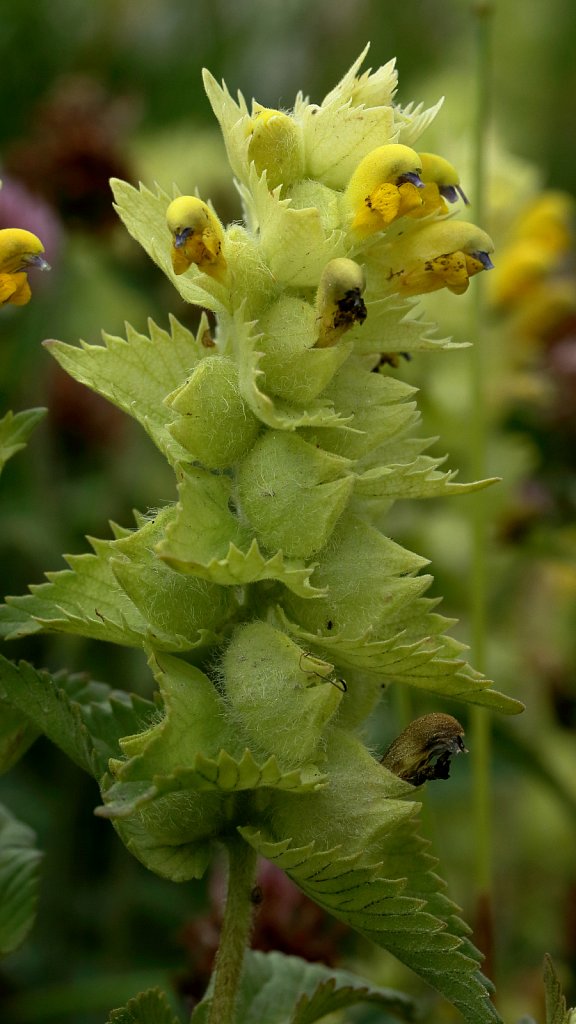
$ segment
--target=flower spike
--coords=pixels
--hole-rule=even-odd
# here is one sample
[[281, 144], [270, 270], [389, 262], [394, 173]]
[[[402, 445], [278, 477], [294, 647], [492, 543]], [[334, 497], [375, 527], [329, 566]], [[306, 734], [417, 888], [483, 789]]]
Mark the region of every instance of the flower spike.
[[31, 293], [26, 272], [28, 268], [35, 267], [42, 270], [50, 269], [49, 265], [43, 256], [44, 248], [43, 244], [32, 232], [18, 228], [9, 228], [0, 230], [0, 306], [9, 303], [16, 305], [25, 305], [30, 301]]
[[424, 187], [420, 175], [421, 167], [419, 155], [407, 146], [393, 143], [378, 147], [370, 153], [359, 163], [350, 180], [345, 195], [352, 217], [351, 232], [361, 239], [386, 228], [394, 221], [423, 205], [420, 190]]
[[224, 278], [227, 264], [222, 252], [224, 234], [221, 224], [206, 203], [196, 197], [180, 196], [172, 201], [168, 207], [166, 214], [167, 225], [172, 235], [172, 265], [175, 274], [179, 275], [187, 271], [193, 263], [202, 271], [220, 281]]

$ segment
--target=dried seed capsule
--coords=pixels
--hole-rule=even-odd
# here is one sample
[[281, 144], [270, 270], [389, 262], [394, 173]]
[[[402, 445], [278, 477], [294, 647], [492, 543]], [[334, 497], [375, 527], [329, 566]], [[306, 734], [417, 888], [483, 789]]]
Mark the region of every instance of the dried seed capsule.
[[412, 722], [408, 726], [392, 743], [381, 759], [381, 764], [398, 776], [413, 785], [418, 786], [429, 780], [438, 779], [445, 779], [449, 777], [451, 758], [461, 752], [468, 752], [463, 742], [464, 730], [460, 723], [452, 716], [441, 713], [432, 713], [420, 717]]

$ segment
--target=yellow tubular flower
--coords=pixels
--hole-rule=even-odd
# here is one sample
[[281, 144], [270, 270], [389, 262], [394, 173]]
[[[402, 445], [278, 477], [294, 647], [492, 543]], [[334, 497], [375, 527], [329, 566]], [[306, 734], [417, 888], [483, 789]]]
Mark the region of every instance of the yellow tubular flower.
[[418, 153], [406, 146], [395, 143], [377, 147], [359, 163], [350, 180], [344, 196], [352, 217], [350, 230], [360, 239], [387, 228], [393, 221], [422, 206], [420, 191], [423, 186], [420, 176], [421, 165]]
[[175, 274], [179, 275], [187, 271], [192, 264], [196, 265], [200, 270], [219, 281], [224, 281], [227, 264], [222, 252], [224, 234], [221, 224], [206, 203], [196, 197], [182, 196], [173, 200], [168, 207], [166, 215], [167, 224], [172, 236], [172, 265]]
[[394, 248], [395, 266], [390, 268], [387, 277], [394, 290], [405, 296], [419, 295], [446, 287], [455, 294], [461, 294], [468, 289], [469, 278], [482, 271], [494, 268], [489, 255], [495, 249], [489, 235], [473, 224], [451, 220], [443, 220], [425, 224], [396, 242]]
[[249, 122], [250, 140], [248, 146], [248, 159], [253, 162], [259, 175], [266, 169], [268, 186], [271, 190], [282, 184], [289, 185], [303, 176], [303, 152], [300, 131], [293, 118], [278, 110], [254, 104], [254, 113]]
[[43, 270], [49, 269], [49, 265], [42, 255], [44, 248], [40, 240], [32, 233], [26, 230], [17, 228], [0, 229], [0, 306], [9, 303], [16, 305], [23, 305], [29, 302], [31, 297], [31, 292], [25, 270], [30, 267], [36, 267]]
[[315, 347], [319, 348], [333, 346], [344, 333], [356, 324], [362, 324], [366, 318], [367, 312], [362, 296], [365, 289], [365, 278], [361, 267], [349, 258], [337, 258], [330, 261], [324, 268], [317, 291], [316, 304], [319, 322], [319, 332]]
[[425, 185], [424, 193], [424, 202], [426, 203], [425, 195], [427, 186], [435, 185], [440, 197], [450, 203], [455, 203], [459, 197], [468, 206], [470, 202], [461, 187], [458, 173], [452, 164], [444, 158], [436, 154], [428, 153], [419, 153], [422, 169], [421, 178]]

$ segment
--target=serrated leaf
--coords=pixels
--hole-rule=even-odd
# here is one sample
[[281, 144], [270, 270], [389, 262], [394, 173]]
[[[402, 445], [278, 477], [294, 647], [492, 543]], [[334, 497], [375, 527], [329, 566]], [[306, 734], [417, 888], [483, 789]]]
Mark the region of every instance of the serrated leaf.
[[335, 409], [354, 429], [345, 431], [322, 428], [314, 428], [307, 431], [306, 435], [327, 450], [351, 459], [361, 459], [374, 449], [414, 426], [419, 418], [415, 403], [410, 400], [416, 391], [411, 386], [394, 378], [367, 372], [363, 362], [351, 357], [343, 369], [339, 371], [324, 392], [324, 397], [332, 402]]
[[38, 730], [44, 733], [78, 765], [86, 771], [92, 774], [91, 745], [87, 732], [81, 720], [78, 707], [70, 703], [66, 695], [48, 672], [35, 670], [32, 666], [24, 662], [15, 665], [0, 655], [0, 695], [12, 706], [28, 717]]
[[318, 285], [324, 267], [329, 260], [345, 255], [345, 232], [339, 229], [329, 230], [324, 226], [319, 210], [313, 206], [301, 209], [294, 208], [290, 199], [280, 198], [280, 187], [270, 191], [265, 174], [259, 175], [253, 163], [250, 168], [247, 186], [241, 186], [240, 191], [244, 201], [249, 210], [254, 229], [258, 228], [263, 256], [274, 279], [290, 287], [313, 287]]
[[201, 344], [208, 328], [208, 321], [203, 313], [196, 336], [171, 317], [169, 332], [160, 328], [150, 320], [148, 336], [138, 332], [126, 324], [126, 339], [102, 333], [104, 345], [89, 345], [82, 341], [80, 347], [53, 340], [44, 343], [59, 363], [71, 376], [106, 398], [141, 424], [157, 446], [172, 464], [188, 457], [186, 450], [176, 441], [167, 428], [176, 418], [176, 413], [163, 403], [166, 396], [183, 384], [196, 365], [210, 351]]
[[8, 460], [16, 453], [24, 448], [31, 433], [37, 424], [43, 417], [47, 410], [43, 408], [36, 408], [15, 413], [8, 411], [0, 421], [0, 473]]
[[[422, 850], [405, 829], [401, 830], [400, 843], [390, 842], [392, 865], [402, 868], [403, 878], [388, 879], [382, 875], [382, 865], [376, 864], [364, 866], [358, 863], [359, 857], [342, 856], [338, 849], [318, 850], [314, 844], [298, 848], [284, 842], [275, 842], [256, 829], [247, 826], [239, 831], [258, 853], [284, 869], [306, 894], [335, 916], [395, 955], [419, 974], [460, 1009], [469, 1024], [493, 1024], [500, 1019], [491, 1003], [478, 966], [479, 956], [467, 940], [449, 932], [444, 921], [428, 911], [427, 903], [436, 911], [432, 876], [426, 858], [422, 861]], [[410, 894], [415, 888], [418, 895], [414, 898]]]
[[328, 426], [347, 430], [352, 417], [343, 417], [333, 407], [332, 402], [328, 399], [320, 398], [311, 400], [305, 408], [291, 404], [282, 399], [267, 394], [263, 389], [265, 374], [260, 365], [265, 353], [258, 348], [260, 336], [255, 330], [255, 322], [246, 322], [242, 311], [236, 311], [234, 316], [233, 330], [238, 361], [240, 388], [243, 397], [254, 414], [270, 428], [294, 431], [299, 428], [314, 426]]
[[212, 584], [176, 573], [154, 555], [153, 548], [163, 535], [166, 526], [175, 515], [175, 506], [168, 506], [150, 520], [145, 520], [139, 529], [110, 541], [89, 538], [95, 553], [65, 557], [70, 569], [46, 574], [49, 582], [30, 587], [31, 595], [6, 599], [8, 611], [0, 611], [10, 625], [14, 622], [14, 608], [21, 616], [7, 637], [13, 639], [30, 632], [59, 631], [136, 647], [154, 646], [172, 651], [187, 650], [215, 642], [220, 628], [236, 610], [234, 594]]
[[12, 707], [0, 699], [0, 775], [8, 771], [24, 754], [36, 739], [40, 732], [26, 716], [17, 709]]
[[574, 1010], [569, 1010], [560, 982], [551, 957], [547, 954], [544, 960], [544, 976], [546, 1019], [546, 1024], [571, 1024], [575, 1015]]
[[[246, 166], [241, 157], [245, 155], [244, 150], [237, 145], [238, 134], [237, 127], [248, 115], [248, 108], [242, 93], [238, 91], [238, 103], [233, 99], [225, 83], [219, 84], [207, 69], [203, 69], [203, 82], [207, 96], [221, 128], [230, 165], [236, 177], [241, 180], [245, 177]], [[247, 145], [247, 132], [243, 132], [244, 136]]]
[[44, 734], [81, 768], [98, 778], [106, 771], [109, 758], [120, 753], [118, 739], [127, 733], [138, 731], [155, 711], [154, 705], [134, 695], [112, 690], [104, 684], [93, 682], [84, 676], [60, 674], [53, 676], [47, 672], [36, 670], [25, 662], [15, 665], [0, 655], [0, 693], [7, 702], [26, 716], [36, 730]]
[[170, 774], [155, 774], [150, 782], [120, 783], [114, 784], [105, 792], [106, 805], [98, 810], [100, 816], [114, 818], [129, 816], [142, 807], [168, 794], [186, 792], [219, 792], [223, 794], [269, 788], [292, 792], [306, 792], [314, 790], [325, 784], [326, 778], [313, 765], [291, 770], [282, 769], [273, 755], [263, 763], [258, 763], [250, 750], [246, 749], [241, 757], [235, 757], [222, 749], [216, 757], [210, 758], [200, 753], [196, 755], [193, 766], [179, 768]]
[[443, 96], [431, 108], [425, 108], [423, 103], [415, 104], [411, 102], [404, 107], [397, 106], [394, 112], [395, 126], [398, 132], [398, 141], [404, 145], [413, 146], [420, 136], [435, 118], [443, 105], [444, 101]]
[[499, 478], [492, 478], [466, 483], [453, 482], [458, 470], [439, 471], [438, 466], [446, 459], [420, 455], [412, 462], [405, 465], [397, 464], [378, 466], [356, 475], [355, 492], [359, 497], [384, 498], [391, 500], [453, 496], [478, 491], [498, 482]]
[[218, 476], [198, 467], [180, 467], [179, 472], [179, 501], [175, 518], [166, 531], [166, 536], [157, 549], [158, 556], [179, 572], [192, 574], [222, 586], [235, 586], [266, 580], [277, 580], [302, 597], [312, 597], [322, 592], [310, 584], [310, 577], [314, 569], [314, 563], [307, 566], [302, 560], [285, 558], [280, 550], [270, 556], [262, 552], [255, 537], [231, 510], [232, 482], [228, 476]]
[[[109, 763], [110, 775], [102, 784], [103, 799], [118, 797], [118, 808], [124, 816], [115, 820], [115, 826], [129, 850], [149, 868], [164, 877], [179, 881], [202, 876], [212, 855], [212, 841], [228, 823], [226, 797], [217, 788], [198, 791], [173, 788], [149, 808], [146, 795], [158, 776], [167, 776], [192, 767], [198, 754], [210, 757], [224, 748], [233, 749], [239, 744], [226, 721], [224, 704], [213, 684], [197, 667], [157, 651], [150, 659], [163, 702], [163, 708], [146, 728], [123, 737], [120, 743], [122, 758]], [[97, 813], [106, 816], [107, 808], [98, 808]]]
[[[242, 1024], [312, 1024], [328, 1013], [362, 1002], [372, 1002], [381, 1008], [382, 1024], [387, 1024], [391, 1020], [414, 1020], [415, 1008], [413, 1002], [402, 993], [374, 985], [345, 970], [336, 970], [277, 952], [264, 953], [248, 950], [245, 957], [235, 1020]], [[205, 1024], [212, 1001], [210, 988], [206, 996], [192, 1014], [191, 1024]]]
[[0, 805], [0, 956], [5, 956], [20, 946], [33, 925], [38, 897], [39, 875], [39, 864], [42, 856], [35, 846], [36, 836], [30, 828], [16, 819], [6, 808]]
[[422, 313], [412, 300], [401, 300], [395, 295], [366, 300], [367, 317], [363, 325], [353, 327], [348, 336], [354, 341], [355, 350], [358, 355], [377, 353], [396, 353], [431, 352], [463, 347], [461, 343], [454, 343], [448, 338], [433, 338], [438, 328], [436, 324], [422, 320]]
[[239, 468], [237, 480], [237, 493], [242, 509], [264, 547], [271, 551], [282, 550], [290, 557], [307, 559], [313, 556], [324, 547], [349, 500], [354, 485], [351, 473], [352, 464], [345, 458], [325, 451], [294, 434], [283, 431], [267, 431], [256, 443]]
[[307, 169], [311, 177], [317, 177], [331, 187], [342, 189], [346, 185], [353, 171], [362, 158], [378, 146], [396, 140], [391, 102], [397, 85], [397, 76], [393, 60], [372, 75], [369, 71], [356, 77], [368, 50], [367, 46], [341, 80], [325, 97], [320, 106], [307, 104], [299, 96], [295, 106], [295, 115], [302, 121]]
[[166, 994], [157, 988], [145, 991], [132, 998], [124, 1007], [113, 1010], [108, 1018], [107, 1024], [180, 1024], [179, 1020], [172, 1012]]
[[505, 714], [518, 714], [524, 710], [524, 705], [519, 701], [493, 689], [493, 682], [476, 671], [457, 655], [464, 647], [449, 637], [425, 636], [409, 644], [403, 630], [386, 640], [371, 640], [371, 630], [354, 638], [321, 635], [306, 631], [285, 617], [280, 610], [280, 617], [283, 624], [297, 639], [311, 648], [323, 651], [345, 675], [346, 668], [362, 671], [377, 678], [409, 685], [421, 690], [474, 705], [480, 705]]
[[225, 287], [193, 266], [184, 274], [175, 275], [172, 267], [171, 256], [171, 237], [166, 222], [166, 209], [173, 198], [157, 186], [155, 194], [141, 183], [138, 190], [126, 182], [113, 178], [110, 183], [115, 200], [114, 208], [130, 233], [164, 272], [185, 301], [221, 313], [227, 308], [228, 295]]

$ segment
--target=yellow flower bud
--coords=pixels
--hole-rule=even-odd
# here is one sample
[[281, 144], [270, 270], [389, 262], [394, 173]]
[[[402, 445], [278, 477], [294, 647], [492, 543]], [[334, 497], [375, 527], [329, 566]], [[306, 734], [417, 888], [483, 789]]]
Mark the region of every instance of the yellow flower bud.
[[167, 225], [172, 235], [172, 264], [175, 275], [183, 274], [193, 263], [202, 271], [219, 281], [223, 281], [227, 265], [222, 250], [224, 239], [224, 231], [218, 219], [206, 203], [196, 197], [180, 196], [172, 201], [168, 207], [166, 214]]
[[259, 176], [266, 169], [268, 188], [273, 189], [279, 185], [289, 185], [303, 176], [303, 150], [300, 130], [293, 118], [280, 111], [254, 104], [254, 113], [249, 122], [250, 140], [248, 146], [248, 160], [254, 163]]
[[363, 238], [386, 228], [394, 221], [422, 205], [420, 170], [420, 160], [418, 154], [406, 145], [389, 144], [377, 148], [371, 152], [359, 163], [350, 180], [344, 196], [352, 218], [350, 229], [357, 237]]
[[25, 270], [30, 267], [36, 267], [42, 270], [49, 269], [49, 265], [42, 255], [44, 248], [37, 236], [27, 230], [16, 228], [0, 229], [0, 306], [8, 303], [19, 305], [25, 305], [31, 299], [31, 292]]
[[362, 296], [365, 289], [365, 278], [362, 268], [352, 260], [347, 258], [335, 258], [324, 267], [317, 292], [316, 303], [319, 322], [318, 337], [314, 347], [320, 348], [334, 345], [344, 333], [357, 323], [362, 324], [366, 318], [367, 312]]
[[394, 741], [382, 757], [381, 763], [396, 775], [415, 786], [419, 786], [428, 780], [449, 778], [451, 757], [467, 750], [463, 742], [464, 730], [460, 723], [452, 716], [442, 713], [431, 713], [414, 720]]
[[446, 287], [455, 294], [461, 294], [467, 290], [470, 277], [484, 270], [492, 269], [493, 265], [489, 257], [494, 248], [492, 241], [486, 233], [473, 224], [452, 220], [442, 220], [425, 224], [395, 241], [393, 254], [395, 266], [389, 267], [386, 277], [392, 288], [403, 296], [419, 295]]

